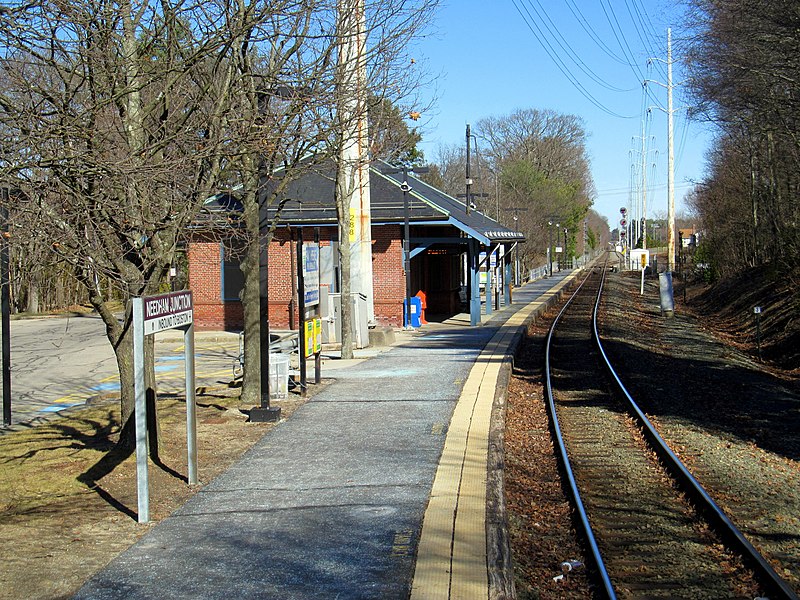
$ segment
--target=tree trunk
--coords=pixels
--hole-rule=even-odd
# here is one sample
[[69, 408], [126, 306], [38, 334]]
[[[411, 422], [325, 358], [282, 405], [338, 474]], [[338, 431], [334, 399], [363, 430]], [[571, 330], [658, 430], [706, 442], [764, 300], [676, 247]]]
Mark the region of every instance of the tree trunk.
[[352, 359], [354, 342], [352, 330], [351, 271], [350, 214], [347, 202], [350, 196], [346, 192], [352, 171], [343, 170], [343, 161], [340, 161], [337, 173], [337, 179], [335, 189], [339, 228], [339, 242], [338, 246], [341, 278], [341, 310], [340, 314], [341, 326], [341, 359]]
[[261, 399], [260, 382], [260, 328], [269, 324], [261, 322], [259, 257], [260, 255], [259, 238], [252, 239], [252, 231], [258, 232], [259, 224], [259, 211], [255, 194], [248, 193], [245, 203], [245, 222], [250, 237], [241, 266], [244, 278], [242, 297], [244, 325], [244, 365], [241, 396], [241, 402], [249, 404], [258, 405]]
[[37, 272], [33, 271], [30, 276], [27, 287], [27, 301], [26, 312], [33, 314], [37, 314], [39, 311], [39, 277]]
[[129, 310], [124, 325], [111, 324], [104, 318], [109, 339], [113, 347], [119, 372], [120, 386], [121, 429], [118, 444], [123, 449], [130, 450], [135, 448], [136, 433], [135, 428], [135, 399], [134, 388], [135, 376], [133, 354], [133, 338], [132, 323]]

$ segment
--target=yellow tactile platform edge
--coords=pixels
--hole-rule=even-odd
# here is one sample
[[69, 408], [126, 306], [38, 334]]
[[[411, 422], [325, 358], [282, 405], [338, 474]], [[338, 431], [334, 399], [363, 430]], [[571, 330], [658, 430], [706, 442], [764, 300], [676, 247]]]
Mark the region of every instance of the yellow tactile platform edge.
[[492, 407], [501, 366], [517, 329], [573, 279], [574, 273], [512, 315], [488, 343], [477, 359], [465, 383], [453, 414], [433, 484], [421, 531], [411, 595], [411, 600], [440, 600], [489, 598], [489, 588], [486, 539], [486, 492], [489, 433]]

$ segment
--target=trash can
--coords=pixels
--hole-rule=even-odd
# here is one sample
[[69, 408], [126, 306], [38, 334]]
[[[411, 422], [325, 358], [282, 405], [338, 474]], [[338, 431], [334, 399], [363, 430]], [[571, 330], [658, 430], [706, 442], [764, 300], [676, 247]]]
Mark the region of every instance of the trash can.
[[290, 356], [279, 353], [270, 353], [269, 360], [269, 373], [270, 395], [270, 400], [283, 400], [288, 399], [288, 385]]

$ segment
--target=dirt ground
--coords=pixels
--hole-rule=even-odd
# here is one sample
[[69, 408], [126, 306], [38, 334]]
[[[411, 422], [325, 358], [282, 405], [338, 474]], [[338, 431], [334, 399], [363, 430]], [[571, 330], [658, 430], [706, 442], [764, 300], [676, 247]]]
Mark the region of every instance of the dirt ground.
[[[198, 394], [198, 486], [187, 485], [186, 428], [185, 401], [181, 398], [160, 398], [158, 407], [160, 433], [159, 464], [149, 463], [151, 524], [137, 524], [137, 488], [135, 454], [124, 456], [113, 450], [119, 427], [119, 403], [110, 398], [98, 404], [74, 409], [44, 424], [24, 430], [2, 433], [0, 442], [0, 599], [51, 599], [71, 597], [87, 579], [142, 536], [148, 529], [184, 503], [189, 497], [233, 463], [275, 424], [248, 423], [245, 411], [252, 407], [240, 405], [238, 389], [223, 388]], [[277, 402], [285, 419], [303, 402], [297, 394], [290, 394], [290, 399]]]

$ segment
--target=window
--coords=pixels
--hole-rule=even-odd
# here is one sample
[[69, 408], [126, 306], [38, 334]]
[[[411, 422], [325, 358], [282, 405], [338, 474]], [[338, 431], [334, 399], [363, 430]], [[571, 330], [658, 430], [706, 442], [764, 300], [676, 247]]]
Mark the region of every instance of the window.
[[235, 249], [223, 243], [221, 247], [221, 292], [223, 302], [240, 301], [240, 294], [244, 286], [244, 276], [240, 266], [241, 261], [243, 257], [243, 249]]

